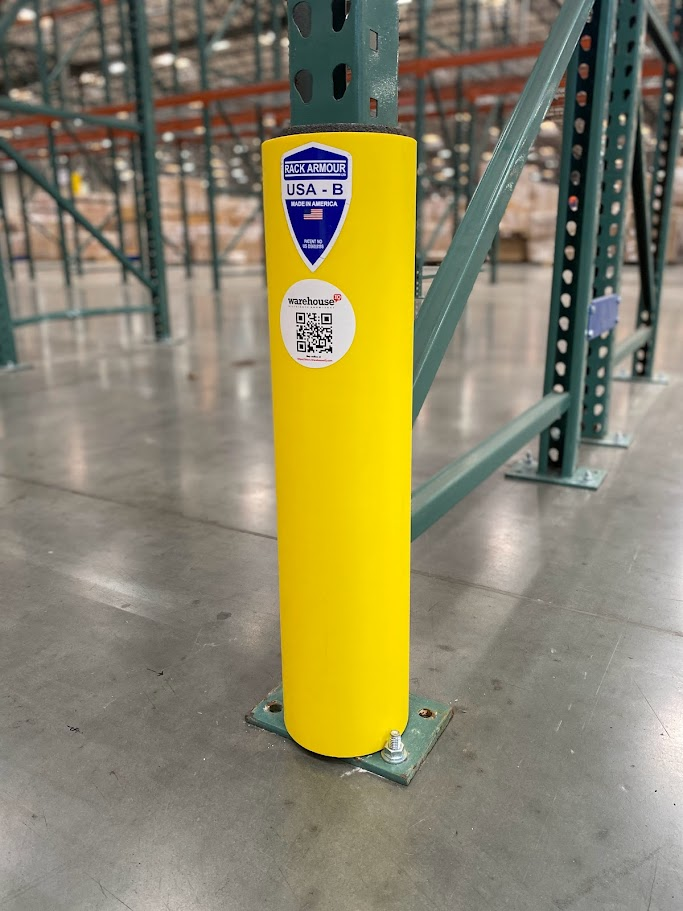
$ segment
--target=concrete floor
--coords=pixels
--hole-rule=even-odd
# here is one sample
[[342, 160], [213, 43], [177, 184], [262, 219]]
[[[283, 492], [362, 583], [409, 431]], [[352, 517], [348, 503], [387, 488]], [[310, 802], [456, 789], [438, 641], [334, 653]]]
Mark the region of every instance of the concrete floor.
[[[585, 448], [581, 461], [610, 470], [599, 494], [506, 481], [499, 471], [413, 547], [413, 691], [456, 704], [455, 719], [408, 790], [337, 762], [320, 760], [244, 722], [244, 714], [279, 680], [275, 511], [264, 289], [258, 276], [229, 277], [217, 301], [203, 272], [190, 284], [172, 271], [174, 330], [186, 343], [162, 348], [144, 343], [146, 319], [112, 318], [18, 330], [21, 353], [36, 369], [0, 378], [0, 903], [1, 911], [375, 911], [501, 911], [681, 911], [683, 904], [683, 370], [683, 268], [668, 272], [658, 367], [671, 375], [669, 387], [616, 385], [613, 428], [636, 431], [630, 452]], [[540, 397], [550, 274], [545, 268], [505, 267], [497, 289], [480, 281], [415, 433], [415, 477], [422, 480]], [[35, 287], [22, 280], [13, 290], [16, 311], [62, 308], [64, 295], [58, 274], [46, 271]], [[83, 279], [73, 302], [100, 306], [140, 297], [111, 271]], [[628, 270], [624, 328], [632, 325], [635, 273]]]

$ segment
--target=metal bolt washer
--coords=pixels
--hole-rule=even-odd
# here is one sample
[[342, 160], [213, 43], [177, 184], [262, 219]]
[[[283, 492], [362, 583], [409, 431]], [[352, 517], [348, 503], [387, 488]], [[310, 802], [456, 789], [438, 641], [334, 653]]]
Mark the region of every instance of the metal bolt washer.
[[396, 730], [391, 730], [389, 739], [381, 752], [381, 756], [384, 761], [391, 764], [399, 764], [405, 761], [408, 755], [402, 740], [400, 732]]

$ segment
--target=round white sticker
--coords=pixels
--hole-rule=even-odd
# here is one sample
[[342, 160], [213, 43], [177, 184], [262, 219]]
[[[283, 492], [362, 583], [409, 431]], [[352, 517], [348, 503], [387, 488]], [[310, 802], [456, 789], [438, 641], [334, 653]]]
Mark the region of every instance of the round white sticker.
[[330, 366], [340, 360], [350, 348], [355, 336], [356, 322], [353, 307], [342, 291], [330, 283], [315, 279], [306, 279], [296, 283], [287, 290], [282, 303], [280, 321], [283, 341], [290, 356], [303, 366], [317, 368]]

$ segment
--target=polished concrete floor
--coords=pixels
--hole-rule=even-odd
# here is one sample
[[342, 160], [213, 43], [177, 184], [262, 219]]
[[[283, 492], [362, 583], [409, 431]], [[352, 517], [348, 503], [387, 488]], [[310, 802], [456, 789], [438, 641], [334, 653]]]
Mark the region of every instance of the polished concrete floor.
[[[670, 269], [657, 366], [671, 375], [669, 387], [616, 384], [613, 427], [636, 433], [629, 452], [584, 448], [581, 461], [610, 471], [601, 491], [594, 493], [507, 481], [499, 471], [413, 546], [413, 691], [455, 704], [454, 720], [409, 789], [313, 756], [244, 722], [244, 715], [279, 679], [275, 510], [264, 288], [258, 274], [228, 276], [217, 299], [202, 272], [189, 282], [172, 272], [174, 330], [184, 343], [169, 348], [149, 344], [144, 316], [19, 329], [20, 354], [35, 369], [0, 378], [0, 910], [5, 911], [408, 911], [682, 911], [683, 900], [683, 269]], [[540, 397], [550, 273], [546, 269], [509, 266], [496, 289], [480, 281], [415, 431], [415, 478], [425, 478]], [[15, 311], [62, 309], [66, 301], [58, 274], [46, 269], [35, 286], [21, 278], [12, 289]], [[141, 297], [108, 270], [82, 279], [70, 305], [103, 305]], [[633, 321], [635, 273], [627, 271], [624, 331]]]

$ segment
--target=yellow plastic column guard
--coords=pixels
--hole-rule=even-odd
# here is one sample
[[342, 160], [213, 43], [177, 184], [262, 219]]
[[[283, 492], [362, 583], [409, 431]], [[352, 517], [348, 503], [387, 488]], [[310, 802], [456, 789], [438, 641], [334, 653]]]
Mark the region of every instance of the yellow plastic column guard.
[[[391, 729], [405, 730], [409, 703], [409, 613], [412, 361], [414, 294], [416, 144], [406, 136], [370, 132], [301, 133], [271, 140], [263, 146], [266, 250], [274, 417], [284, 712], [287, 731], [298, 744], [319, 754], [345, 758], [381, 750]], [[346, 206], [336, 240], [317, 239]], [[347, 160], [348, 173], [343, 183], [333, 180], [338, 161]]]

